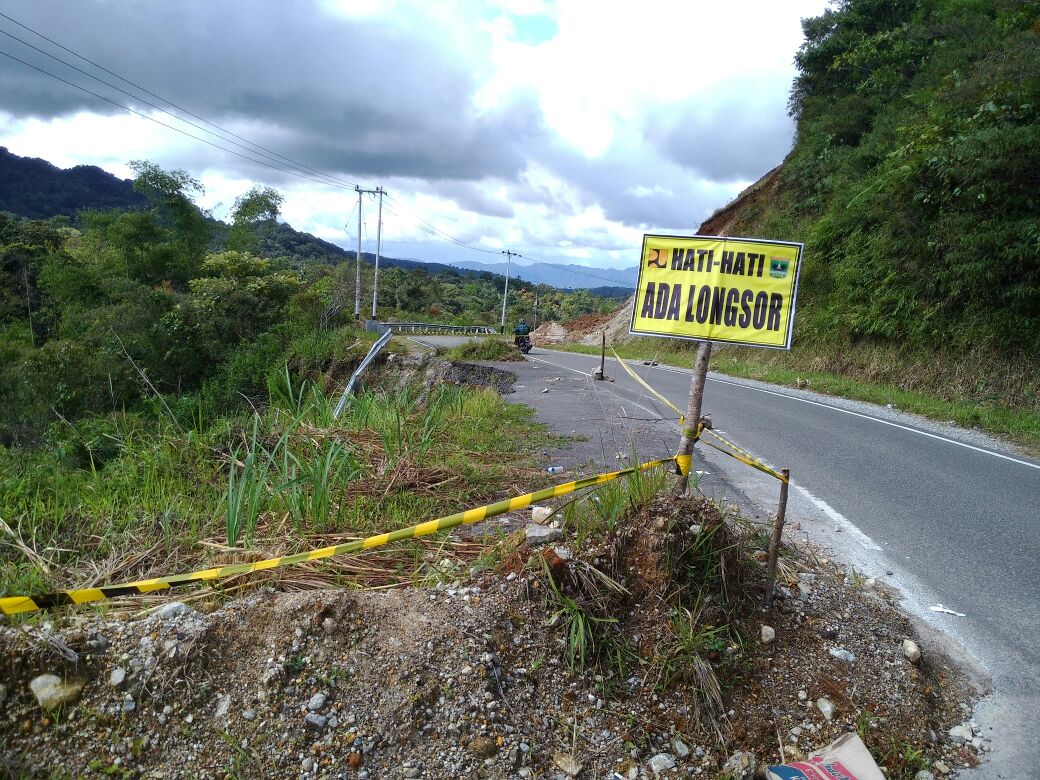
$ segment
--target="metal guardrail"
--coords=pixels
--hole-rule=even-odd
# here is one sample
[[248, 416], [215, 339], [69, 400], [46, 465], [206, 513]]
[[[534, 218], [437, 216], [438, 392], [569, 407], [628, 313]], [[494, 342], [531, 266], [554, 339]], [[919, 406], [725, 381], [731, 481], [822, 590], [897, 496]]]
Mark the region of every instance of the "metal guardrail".
[[497, 332], [492, 326], [465, 325], [450, 325], [426, 323], [414, 323], [389, 322], [379, 323], [381, 327], [396, 333], [431, 333], [477, 335], [492, 335]]
[[372, 346], [366, 356], [361, 362], [350, 378], [342, 393], [341, 397], [334, 411], [333, 418], [337, 420], [343, 410], [355, 384], [357, 379], [360, 375], [375, 358], [384, 346], [389, 342], [393, 335], [390, 330], [385, 330], [379, 338]]

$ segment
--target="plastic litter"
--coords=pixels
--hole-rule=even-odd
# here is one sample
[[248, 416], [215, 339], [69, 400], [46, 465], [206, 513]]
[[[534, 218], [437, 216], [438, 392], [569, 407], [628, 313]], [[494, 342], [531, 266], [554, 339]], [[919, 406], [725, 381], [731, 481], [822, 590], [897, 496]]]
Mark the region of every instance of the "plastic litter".
[[929, 608], [934, 612], [948, 614], [960, 617], [965, 617], [966, 615], [945, 607], [940, 603], [936, 605]]
[[885, 777], [862, 741], [857, 734], [851, 733], [844, 736], [819, 751], [811, 753], [806, 761], [800, 761], [768, 767], [766, 775], [769, 780], [834, 780], [839, 777], [845, 780], [885, 780]]

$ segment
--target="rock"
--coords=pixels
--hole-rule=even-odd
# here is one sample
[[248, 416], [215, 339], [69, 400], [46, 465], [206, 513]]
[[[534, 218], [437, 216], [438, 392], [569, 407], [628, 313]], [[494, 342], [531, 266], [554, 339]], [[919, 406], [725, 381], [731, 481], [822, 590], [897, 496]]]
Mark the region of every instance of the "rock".
[[553, 550], [560, 559], [565, 561], [573, 559], [573, 553], [569, 549], [562, 547], [554, 547]]
[[496, 740], [486, 736], [477, 736], [469, 742], [468, 749], [475, 755], [480, 758], [489, 758], [497, 753], [499, 748]]
[[951, 770], [950, 767], [940, 760], [936, 760], [933, 764], [933, 769], [935, 769], [937, 773], [945, 775], [950, 773]]
[[136, 708], [136, 702], [130, 694], [127, 694], [125, 698], [122, 707], [122, 712], [127, 713], [133, 712]]
[[675, 767], [675, 760], [672, 755], [665, 753], [659, 753], [651, 758], [648, 763], [648, 767], [653, 773], [656, 776]]
[[111, 686], [118, 688], [122, 686], [126, 679], [126, 670], [121, 667], [114, 668], [110, 674], [109, 682]]
[[554, 765], [570, 777], [575, 777], [582, 772], [583, 766], [572, 754], [561, 751], [556, 751], [553, 758]]
[[313, 712], [321, 710], [325, 706], [327, 699], [326, 694], [320, 692], [313, 695], [309, 700], [307, 704], [307, 709]]
[[256, 714], [255, 710], [251, 709], [244, 709], [241, 714], [242, 718], [248, 721], [252, 721], [256, 719]]
[[927, 770], [921, 770], [914, 776], [914, 780], [935, 780], [935, 775], [931, 772]]
[[920, 648], [916, 642], [910, 639], [904, 639], [902, 643], [902, 648], [904, 656], [912, 663], [917, 663], [921, 657], [921, 652]]
[[835, 710], [834, 704], [828, 698], [819, 698], [816, 703], [817, 707], [827, 721], [832, 720]]
[[360, 752], [355, 751], [351, 751], [347, 757], [348, 766], [352, 769], [357, 769], [362, 764], [362, 756]]
[[803, 701], [807, 700], [808, 696], [807, 692], [804, 690], [799, 690], [797, 696], [798, 694], [798, 697], [799, 701]]
[[535, 546], [556, 541], [562, 538], [562, 530], [534, 524], [528, 524], [525, 529], [525, 538], [528, 545]]
[[314, 761], [311, 757], [306, 757], [301, 763], [301, 769], [305, 772], [310, 772], [314, 765]]
[[420, 777], [420, 769], [417, 767], [404, 767], [403, 770], [403, 777], [410, 780], [411, 779]]
[[677, 737], [674, 737], [671, 743], [672, 748], [676, 756], [680, 758], [685, 758], [691, 753], [690, 749], [682, 740]]
[[742, 751], [734, 754], [725, 762], [722, 768], [722, 774], [730, 776], [736, 780], [752, 780], [755, 774], [757, 767], [757, 760], [753, 753]]
[[224, 718], [229, 715], [231, 707], [231, 699], [230, 695], [224, 695], [219, 697], [214, 711], [214, 718]]
[[762, 624], [760, 630], [760, 642], [764, 645], [769, 645], [775, 640], [775, 630], [768, 625]]
[[86, 681], [77, 679], [64, 680], [53, 674], [43, 674], [33, 679], [30, 683], [30, 688], [43, 710], [49, 711], [66, 704], [77, 702]]
[[831, 647], [828, 651], [831, 656], [835, 658], [851, 664], [855, 663], [856, 657], [853, 653], [843, 648], [835, 648]]
[[304, 719], [307, 724], [319, 730], [323, 729], [326, 725], [327, 721], [326, 717], [313, 712], [307, 714]]
[[950, 729], [948, 733], [952, 741], [956, 744], [963, 744], [970, 741], [974, 736], [969, 725], [965, 724], [961, 724]]
[[181, 602], [170, 602], [162, 607], [154, 613], [155, 617], [161, 620], [165, 620], [187, 614], [193, 610], [187, 605]]
[[533, 523], [543, 524], [553, 515], [554, 511], [551, 507], [531, 506], [531, 513]]

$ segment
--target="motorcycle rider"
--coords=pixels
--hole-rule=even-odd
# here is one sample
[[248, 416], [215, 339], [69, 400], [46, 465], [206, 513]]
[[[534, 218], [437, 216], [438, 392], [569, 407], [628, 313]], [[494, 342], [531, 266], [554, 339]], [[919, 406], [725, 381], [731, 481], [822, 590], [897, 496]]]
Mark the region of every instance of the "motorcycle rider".
[[514, 330], [514, 343], [519, 349], [523, 340], [528, 338], [531, 331], [531, 329], [522, 318]]

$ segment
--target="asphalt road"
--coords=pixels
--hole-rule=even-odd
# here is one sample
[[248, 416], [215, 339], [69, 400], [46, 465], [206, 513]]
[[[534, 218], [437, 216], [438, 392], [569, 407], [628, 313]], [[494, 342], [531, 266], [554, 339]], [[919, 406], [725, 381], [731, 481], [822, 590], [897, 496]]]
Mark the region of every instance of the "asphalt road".
[[[704, 412], [711, 414], [715, 428], [772, 465], [791, 467], [794, 490], [788, 516], [812, 537], [863, 573], [901, 589], [906, 608], [921, 619], [926, 639], [958, 654], [987, 678], [992, 690], [974, 714], [993, 746], [993, 756], [970, 777], [1018, 778], [1040, 766], [1040, 744], [1031, 730], [1037, 727], [1040, 701], [1040, 462], [975, 432], [937, 424], [893, 410], [710, 373], [704, 396]], [[767, 512], [776, 506], [776, 481], [699, 445], [700, 464], [723, 477], [729, 487]], [[650, 397], [610, 358], [605, 369], [614, 382], [579, 382], [582, 388], [620, 403], [634, 414], [674, 420], [676, 414]], [[522, 382], [544, 376], [546, 368], [562, 376], [588, 376], [599, 358], [535, 348], [526, 364], [507, 364]], [[679, 407], [685, 409], [691, 380], [688, 370], [630, 364], [640, 376]], [[553, 421], [548, 398], [537, 404], [541, 416], [560, 428], [574, 420], [569, 410]], [[668, 423], [667, 435], [656, 434], [655, 442], [677, 441], [677, 426]], [[931, 610], [939, 604], [963, 616]], [[561, 383], [552, 392], [566, 392], [567, 383]]]

